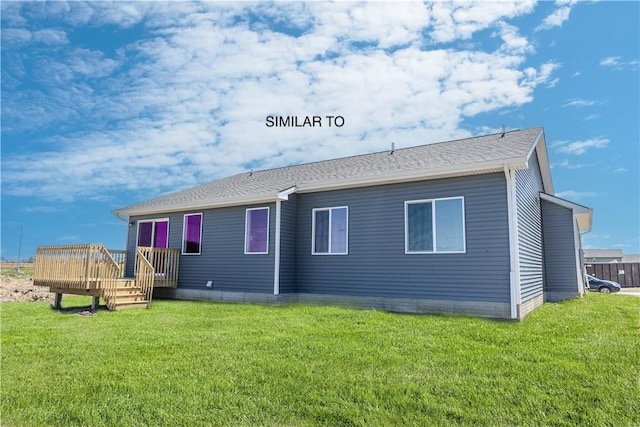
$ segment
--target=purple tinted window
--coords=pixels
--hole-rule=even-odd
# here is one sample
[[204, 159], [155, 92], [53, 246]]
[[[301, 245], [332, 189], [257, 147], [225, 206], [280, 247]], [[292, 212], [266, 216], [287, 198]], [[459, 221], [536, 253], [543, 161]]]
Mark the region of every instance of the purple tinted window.
[[248, 209], [246, 212], [245, 253], [268, 253], [268, 226], [269, 208], [261, 208], [259, 209]]
[[154, 247], [159, 248], [168, 248], [168, 221], [164, 220], [165, 221], [155, 221], [155, 232]]
[[143, 247], [152, 247], [152, 240], [153, 222], [140, 222], [138, 225], [138, 241], [137, 245]]
[[147, 221], [138, 223], [138, 240], [137, 245], [143, 247], [147, 247], [168, 248], [168, 220], [161, 220], [159, 221]]
[[193, 214], [191, 215], [185, 215], [184, 219], [183, 238], [183, 254], [200, 254], [201, 246], [201, 238], [202, 214]]

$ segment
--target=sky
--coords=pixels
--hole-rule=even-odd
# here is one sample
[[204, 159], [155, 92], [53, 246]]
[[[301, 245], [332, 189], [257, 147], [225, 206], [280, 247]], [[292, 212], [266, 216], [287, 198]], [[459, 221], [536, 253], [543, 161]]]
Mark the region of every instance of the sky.
[[[556, 196], [594, 208], [593, 230], [582, 237], [585, 248], [620, 248], [626, 253], [640, 253], [640, 2], [578, 2], [565, 0], [553, 2], [309, 2], [250, 3], [246, 2], [1, 2], [1, 254], [5, 259], [30, 258], [38, 245], [101, 243], [112, 249], [124, 249], [128, 225], [111, 213], [114, 209], [238, 173], [389, 149], [392, 141], [399, 148], [496, 132], [500, 130], [544, 126]], [[266, 126], [266, 116], [321, 116], [321, 126], [299, 128]], [[329, 126], [327, 116], [343, 117], [344, 124]]]

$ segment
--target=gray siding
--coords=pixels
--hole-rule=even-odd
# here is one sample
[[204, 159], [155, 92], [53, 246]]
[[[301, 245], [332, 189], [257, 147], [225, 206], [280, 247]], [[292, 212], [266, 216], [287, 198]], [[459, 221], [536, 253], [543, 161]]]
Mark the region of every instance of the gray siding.
[[280, 293], [291, 293], [295, 291], [296, 253], [296, 233], [297, 197], [295, 194], [291, 194], [288, 201], [281, 201], [281, 240], [280, 271]]
[[[506, 186], [504, 174], [491, 174], [325, 192], [297, 195], [297, 225], [296, 292], [303, 293], [443, 300], [509, 303], [509, 255]], [[404, 254], [404, 202], [408, 200], [449, 197], [464, 196], [466, 233], [466, 254]], [[312, 208], [349, 206], [348, 255], [311, 255]]]
[[577, 280], [576, 252], [574, 237], [573, 215], [570, 209], [542, 200], [543, 229], [544, 233], [545, 268], [545, 292], [572, 292], [577, 294], [578, 287]]
[[[213, 290], [273, 293], [274, 252], [275, 244], [275, 203], [269, 204], [234, 207], [130, 218], [135, 224], [129, 228], [127, 251], [127, 276], [133, 276], [133, 262], [135, 251], [137, 228], [137, 220], [169, 217], [169, 247], [181, 250], [182, 240], [183, 214], [203, 212], [202, 246], [200, 255], [180, 255], [178, 287], [205, 289], [206, 281], [213, 280]], [[269, 254], [244, 255], [245, 221], [245, 208], [269, 206]]]
[[534, 152], [529, 162], [529, 169], [516, 170], [516, 191], [517, 225], [521, 297], [521, 303], [543, 295], [544, 282], [542, 224], [539, 193], [543, 190], [542, 181], [537, 156]]

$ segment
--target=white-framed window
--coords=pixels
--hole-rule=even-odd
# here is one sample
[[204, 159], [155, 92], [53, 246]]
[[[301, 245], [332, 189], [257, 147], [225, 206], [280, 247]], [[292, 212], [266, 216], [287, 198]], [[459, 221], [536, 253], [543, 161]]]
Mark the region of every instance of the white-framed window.
[[137, 220], [137, 236], [136, 245], [142, 247], [168, 248], [169, 230], [169, 218], [161, 218], [157, 219], [153, 219]]
[[201, 255], [202, 229], [202, 213], [195, 213], [193, 214], [185, 214], [183, 221], [183, 230], [182, 253], [184, 255]]
[[344, 255], [348, 254], [348, 206], [340, 206], [342, 207], [318, 208], [312, 210], [312, 255]]
[[261, 207], [257, 208], [246, 208], [245, 233], [245, 254], [268, 254], [269, 240], [269, 207]]
[[464, 197], [452, 197], [450, 198], [428, 199], [423, 200], [405, 201], [405, 254], [440, 253], [466, 253], [464, 203]]

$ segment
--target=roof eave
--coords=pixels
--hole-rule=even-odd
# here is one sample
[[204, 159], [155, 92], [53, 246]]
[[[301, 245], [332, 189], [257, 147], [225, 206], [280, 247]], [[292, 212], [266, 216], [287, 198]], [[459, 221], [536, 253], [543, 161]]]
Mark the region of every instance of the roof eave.
[[507, 159], [477, 163], [470, 165], [461, 165], [424, 170], [420, 169], [391, 174], [350, 179], [340, 179], [301, 184], [279, 192], [219, 199], [210, 199], [187, 203], [175, 204], [168, 206], [160, 206], [123, 208], [112, 211], [116, 216], [135, 216], [218, 208], [254, 204], [274, 202], [278, 200], [286, 200], [291, 193], [307, 193], [332, 190], [363, 187], [396, 183], [417, 181], [459, 176], [473, 175], [503, 171], [505, 165], [511, 169], [524, 169], [528, 167], [525, 157]]
[[540, 169], [543, 187], [546, 194], [554, 194], [551, 172], [550, 166], [544, 133], [542, 128], [527, 155], [527, 163], [534, 152], [536, 152]]
[[228, 207], [234, 206], [274, 202], [277, 200], [280, 193], [244, 196], [230, 198], [207, 200], [202, 200], [195, 202], [176, 204], [170, 206], [166, 206], [131, 208], [123, 208], [112, 211], [113, 214], [121, 216], [133, 216], [148, 215], [175, 212]]
[[593, 209], [555, 196], [543, 193], [540, 193], [540, 198], [547, 201], [571, 210], [578, 223], [579, 230], [584, 233], [592, 231]]

